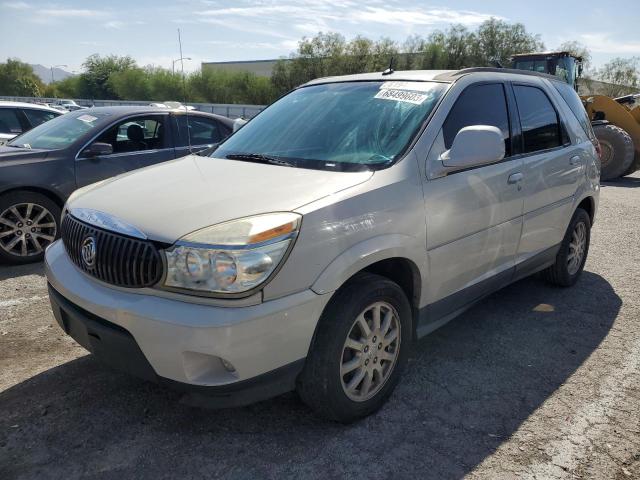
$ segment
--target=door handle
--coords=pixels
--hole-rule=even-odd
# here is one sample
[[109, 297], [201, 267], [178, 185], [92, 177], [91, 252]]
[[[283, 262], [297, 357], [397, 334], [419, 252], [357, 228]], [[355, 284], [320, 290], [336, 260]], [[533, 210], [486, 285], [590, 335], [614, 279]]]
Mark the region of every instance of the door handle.
[[508, 184], [516, 184], [523, 180], [523, 174], [520, 172], [519, 172], [511, 174], [508, 178]]
[[575, 166], [582, 164], [581, 157], [576, 155], [570, 158], [570, 165]]

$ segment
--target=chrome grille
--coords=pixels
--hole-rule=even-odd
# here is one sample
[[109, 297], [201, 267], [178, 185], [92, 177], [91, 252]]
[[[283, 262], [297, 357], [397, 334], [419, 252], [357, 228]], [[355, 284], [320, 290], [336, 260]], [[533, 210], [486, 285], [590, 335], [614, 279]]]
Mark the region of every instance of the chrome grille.
[[[118, 286], [132, 288], [139, 288], [151, 286], [158, 282], [161, 278], [163, 266], [158, 250], [151, 242], [130, 237], [98, 228], [85, 223], [78, 220], [68, 213], [62, 223], [61, 234], [66, 251], [74, 263], [82, 270], [88, 274], [104, 282]], [[83, 257], [83, 244], [93, 238], [94, 255], [93, 262], [88, 262]]]

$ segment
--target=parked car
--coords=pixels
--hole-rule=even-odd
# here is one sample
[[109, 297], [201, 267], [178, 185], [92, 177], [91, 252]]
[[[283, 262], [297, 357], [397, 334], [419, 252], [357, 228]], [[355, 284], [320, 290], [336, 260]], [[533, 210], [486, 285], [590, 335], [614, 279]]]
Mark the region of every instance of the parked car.
[[188, 114], [190, 141], [187, 135], [187, 116], [184, 111], [175, 111], [145, 107], [99, 107], [65, 114], [17, 137], [0, 149], [0, 261], [23, 263], [41, 260], [45, 247], [59, 235], [61, 209], [68, 196], [77, 188], [126, 172], [183, 156], [215, 145], [232, 132], [233, 121], [225, 117], [205, 113], [193, 112]]
[[0, 101], [0, 146], [17, 136], [45, 122], [61, 115], [61, 112], [48, 107], [35, 104], [19, 102]]
[[554, 285], [573, 286], [583, 270], [599, 194], [599, 164], [593, 132], [579, 101], [566, 103], [562, 95], [576, 95], [568, 85], [551, 76], [504, 69], [469, 69], [457, 71], [420, 71], [357, 75], [314, 80], [276, 101], [220, 145], [211, 157], [191, 156], [81, 189], [67, 201], [61, 238], [46, 251], [46, 271], [54, 314], [62, 329], [99, 358], [125, 371], [190, 392], [202, 404], [230, 406], [263, 399], [293, 389], [324, 418], [348, 422], [376, 411], [390, 395], [399, 380], [415, 339], [430, 333], [491, 292], [539, 271]]

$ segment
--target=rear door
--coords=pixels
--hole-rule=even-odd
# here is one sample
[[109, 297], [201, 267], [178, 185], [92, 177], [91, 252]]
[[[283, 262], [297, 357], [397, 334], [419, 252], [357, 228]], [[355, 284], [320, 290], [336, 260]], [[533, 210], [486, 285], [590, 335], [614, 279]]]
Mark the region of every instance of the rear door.
[[169, 123], [169, 115], [165, 113], [156, 113], [129, 117], [117, 121], [105, 129], [85, 147], [94, 142], [110, 143], [113, 148], [113, 154], [95, 157], [86, 157], [81, 150], [78, 154], [76, 168], [76, 179], [79, 187], [126, 172], [166, 161], [175, 158], [175, 154], [171, 140], [171, 127]]
[[553, 99], [555, 98], [542, 81], [533, 82], [513, 83], [512, 87], [522, 134], [524, 212], [522, 237], [518, 248], [517, 263], [524, 262], [546, 252], [553, 258], [556, 254], [552, 251], [562, 240], [570, 218], [574, 197], [584, 170], [584, 163], [579, 146], [573, 145]]

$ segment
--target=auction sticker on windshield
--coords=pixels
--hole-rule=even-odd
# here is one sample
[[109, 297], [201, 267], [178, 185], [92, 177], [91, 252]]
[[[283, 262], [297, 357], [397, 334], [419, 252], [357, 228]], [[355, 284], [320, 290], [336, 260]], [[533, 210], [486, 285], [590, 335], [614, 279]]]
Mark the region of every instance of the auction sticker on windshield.
[[90, 123], [95, 121], [98, 118], [91, 115], [85, 114], [84, 115], [78, 116], [77, 119], [82, 121]]
[[406, 102], [418, 105], [422, 104], [428, 97], [429, 99], [429, 94], [424, 93], [405, 90], [391, 89], [385, 89], [380, 90], [375, 96], [374, 98], [381, 99], [397, 101]]

